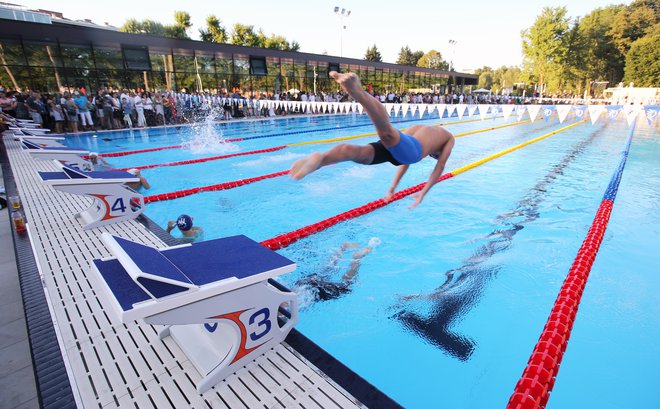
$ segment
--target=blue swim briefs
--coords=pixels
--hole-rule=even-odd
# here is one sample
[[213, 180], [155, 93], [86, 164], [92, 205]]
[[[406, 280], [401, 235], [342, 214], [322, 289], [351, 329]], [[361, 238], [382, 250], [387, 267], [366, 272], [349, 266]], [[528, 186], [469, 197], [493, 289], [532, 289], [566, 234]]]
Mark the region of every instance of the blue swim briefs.
[[421, 160], [422, 148], [420, 142], [415, 138], [399, 131], [400, 136], [400, 140], [397, 145], [390, 147], [385, 147], [400, 164], [412, 164]]

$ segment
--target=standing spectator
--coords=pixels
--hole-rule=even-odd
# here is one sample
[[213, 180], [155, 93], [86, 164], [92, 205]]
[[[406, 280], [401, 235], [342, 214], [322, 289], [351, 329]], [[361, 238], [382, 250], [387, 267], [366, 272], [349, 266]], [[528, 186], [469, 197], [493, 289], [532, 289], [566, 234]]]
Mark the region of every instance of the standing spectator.
[[123, 97], [122, 100], [121, 108], [123, 113], [123, 118], [125, 125], [125, 127], [130, 128], [132, 128], [133, 124], [132, 123], [131, 117], [133, 109], [133, 104], [132, 99], [127, 97]]
[[141, 95], [137, 95], [131, 92], [130, 96], [132, 97], [135, 110], [137, 114], [137, 127], [146, 127], [146, 121], [144, 113], [144, 107]]
[[70, 94], [68, 94], [64, 104], [65, 108], [65, 115], [67, 118], [69, 127], [73, 133], [78, 133], [78, 108], [73, 98]]
[[102, 95], [101, 100], [102, 111], [98, 111], [103, 113], [103, 120], [104, 122], [103, 127], [110, 130], [114, 129], [114, 119], [113, 100], [111, 96], [107, 93], [105, 91]]
[[55, 126], [54, 131], [57, 133], [63, 133], [63, 125], [65, 121], [64, 113], [60, 105], [56, 104], [55, 101], [49, 100], [50, 114], [53, 119]]
[[158, 125], [164, 125], [165, 123], [165, 115], [164, 111], [163, 98], [160, 92], [156, 92], [154, 98], [154, 106], [156, 115], [155, 120]]
[[78, 114], [80, 118], [81, 125], [84, 129], [88, 130], [94, 125], [92, 119], [91, 114], [89, 108], [89, 102], [86, 96], [80, 94], [77, 90], [74, 93], [75, 96], [74, 101], [78, 108]]

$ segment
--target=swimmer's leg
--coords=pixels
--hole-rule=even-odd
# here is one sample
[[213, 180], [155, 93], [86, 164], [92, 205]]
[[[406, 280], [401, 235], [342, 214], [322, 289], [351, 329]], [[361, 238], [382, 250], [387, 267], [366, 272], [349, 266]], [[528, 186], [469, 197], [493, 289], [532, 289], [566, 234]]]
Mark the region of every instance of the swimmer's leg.
[[374, 148], [370, 145], [361, 146], [348, 144], [341, 144], [334, 147], [328, 151], [323, 153], [317, 152], [295, 162], [290, 169], [289, 174], [291, 178], [298, 180], [328, 164], [346, 161], [351, 161], [362, 164], [369, 164], [373, 161], [374, 155]]
[[361, 265], [362, 259], [372, 250], [368, 247], [366, 247], [361, 251], [357, 252], [353, 254], [353, 260], [351, 261], [349, 270], [342, 276], [342, 281], [346, 283], [351, 283], [357, 274], [359, 269]]

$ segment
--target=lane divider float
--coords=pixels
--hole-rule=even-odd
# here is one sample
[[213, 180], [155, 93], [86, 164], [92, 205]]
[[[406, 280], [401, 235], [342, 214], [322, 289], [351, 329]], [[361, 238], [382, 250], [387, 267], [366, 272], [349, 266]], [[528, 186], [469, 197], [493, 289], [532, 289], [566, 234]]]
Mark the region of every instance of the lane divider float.
[[569, 340], [578, 309], [590, 272], [603, 239], [610, 217], [628, 155], [635, 126], [633, 125], [630, 130], [618, 165], [604, 194], [603, 199], [597, 211], [591, 226], [581, 246], [556, 299], [545, 326], [537, 343], [507, 405], [507, 409], [545, 408], [551, 392]]
[[[371, 212], [393, 202], [418, 192], [423, 188], [426, 182], [396, 192], [388, 202], [383, 199], [379, 199], [327, 219], [287, 233], [262, 241], [261, 244], [273, 250], [277, 250], [286, 247], [295, 242], [331, 227], [341, 222], [355, 218]], [[574, 123], [507, 149], [446, 173], [439, 178], [438, 183], [462, 173], [509, 153], [574, 127], [585, 122], [585, 119]]]
[[[367, 126], [372, 125], [370, 122], [364, 124], [344, 126], [345, 127], [326, 128], [298, 131], [282, 132], [282, 133], [263, 135], [259, 135], [248, 137], [226, 139], [225, 142], [230, 143], [239, 142], [247, 140], [271, 137], [318, 132]], [[102, 153], [102, 156], [107, 158], [114, 157], [121, 157], [136, 154], [147, 153], [182, 148], [182, 145], [172, 145], [168, 146], [149, 148], [127, 151]], [[434, 126], [445, 126], [479, 121], [482, 119], [469, 119], [471, 120], [466, 120], [451, 122], [446, 122]], [[420, 119], [398, 121], [393, 123], [401, 123], [415, 121], [420, 121]], [[295, 145], [287, 145], [291, 147]]]
[[[204, 192], [217, 191], [230, 189], [252, 183], [285, 175], [289, 173], [288, 169], [278, 172], [251, 178], [192, 188], [166, 193], [147, 196], [144, 197], [145, 204], [148, 203], [168, 200], [172, 200], [191, 195]], [[461, 133], [454, 135], [455, 138], [493, 130], [505, 127], [516, 125], [530, 121], [521, 121], [513, 123]], [[328, 143], [349, 138], [362, 137], [360, 136], [353, 136], [355, 137], [336, 138], [320, 141], [316, 141], [316, 143]], [[263, 152], [263, 150], [258, 152], [253, 151], [240, 153], [241, 154], [223, 155], [229, 157]], [[271, 151], [280, 150], [292, 145], [276, 147]], [[213, 158], [206, 158], [209, 160], [216, 160]], [[139, 167], [137, 169], [145, 169]]]

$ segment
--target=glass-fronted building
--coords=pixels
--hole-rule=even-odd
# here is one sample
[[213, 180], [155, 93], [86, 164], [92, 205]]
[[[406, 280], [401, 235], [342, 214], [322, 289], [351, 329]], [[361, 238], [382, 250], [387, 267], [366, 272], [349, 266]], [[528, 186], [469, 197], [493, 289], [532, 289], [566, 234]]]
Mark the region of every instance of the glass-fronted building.
[[91, 93], [100, 88], [161, 90], [197, 92], [205, 91], [214, 92], [239, 90], [246, 96], [268, 95], [295, 90], [310, 92], [323, 92], [336, 90], [336, 85], [328, 76], [328, 71], [356, 72], [364, 84], [377, 92], [395, 91], [400, 93], [409, 91], [445, 93], [455, 87], [457, 91], [466, 85], [476, 85], [478, 76], [468, 74], [298, 52], [293, 52], [125, 33], [107, 29], [70, 24], [30, 22], [0, 19], [0, 86], [11, 89], [53, 92], [84, 88]]

